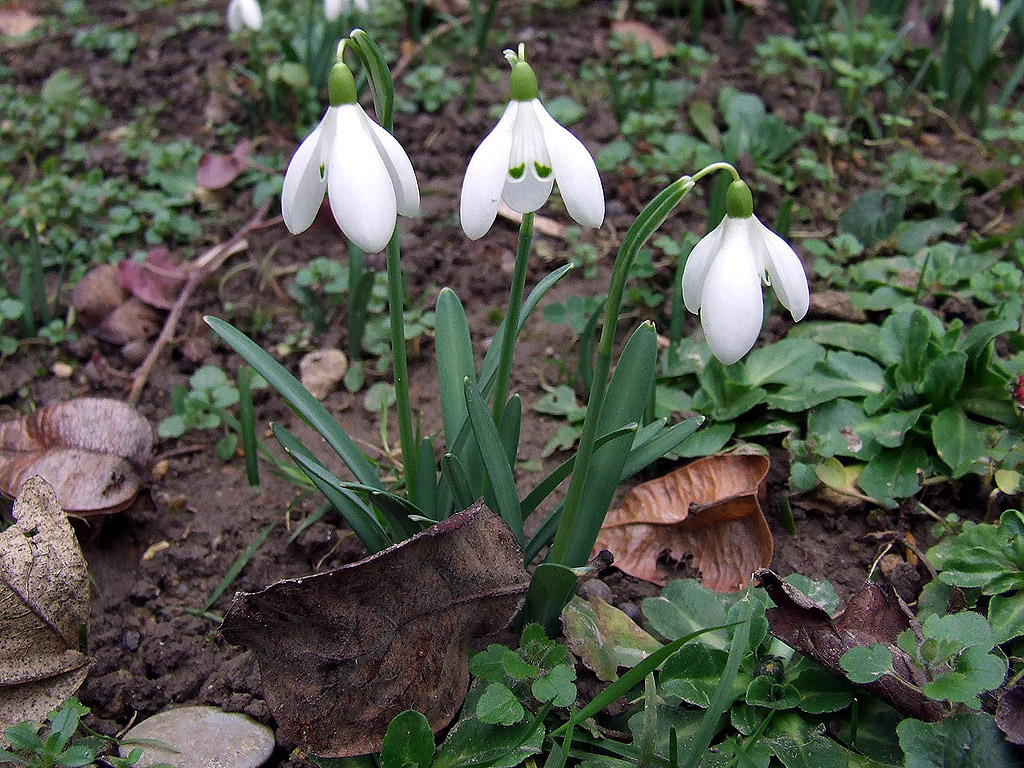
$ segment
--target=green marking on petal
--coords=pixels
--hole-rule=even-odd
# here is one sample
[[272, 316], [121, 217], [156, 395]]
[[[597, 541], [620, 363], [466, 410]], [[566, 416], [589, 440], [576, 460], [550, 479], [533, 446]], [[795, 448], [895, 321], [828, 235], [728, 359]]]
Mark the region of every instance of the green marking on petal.
[[508, 173], [513, 179], [518, 180], [522, 178], [525, 172], [525, 165], [524, 163], [508, 170]]
[[541, 164], [538, 162], [534, 161], [535, 170], [538, 178], [542, 179], [546, 179], [552, 172], [552, 168]]
[[322, 162], [319, 166], [319, 172], [320, 180], [323, 181], [326, 175], [326, 171], [325, 166]]

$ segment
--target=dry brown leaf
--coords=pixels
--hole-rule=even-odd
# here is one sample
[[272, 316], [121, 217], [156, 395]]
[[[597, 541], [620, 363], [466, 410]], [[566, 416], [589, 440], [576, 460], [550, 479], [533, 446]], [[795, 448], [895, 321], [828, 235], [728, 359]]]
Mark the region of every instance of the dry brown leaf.
[[119, 282], [120, 269], [114, 265], [100, 265], [89, 271], [76, 285], [72, 292], [72, 304], [79, 320], [89, 333], [104, 341], [120, 345], [134, 341], [147, 339], [158, 332], [162, 324], [160, 311], [131, 295]]
[[479, 501], [467, 509], [409, 539], [360, 562], [325, 573], [277, 583], [260, 592], [236, 594], [226, 614], [221, 631], [228, 642], [252, 649], [259, 663], [265, 698], [283, 734], [321, 757], [349, 757], [378, 751], [390, 720], [406, 709], [422, 711], [435, 731], [445, 727], [461, 706], [469, 681], [467, 642], [472, 637], [494, 633], [509, 623], [522, 605], [529, 580], [523, 565], [523, 553], [510, 529]]
[[608, 514], [593, 550], [607, 549], [614, 555], [616, 567], [632, 576], [661, 585], [666, 584], [667, 578], [659, 559], [666, 555], [677, 562], [692, 555], [692, 566], [700, 570], [700, 580], [706, 587], [723, 592], [736, 592], [748, 586], [753, 571], [769, 565], [773, 552], [773, 539], [756, 496], [769, 467], [768, 459], [759, 455], [725, 455], [699, 459], [664, 476], [637, 486], [628, 494], [619, 507]]
[[773, 635], [838, 676], [847, 676], [838, 663], [841, 656], [855, 646], [869, 646], [876, 643], [886, 645], [893, 655], [893, 670], [903, 681], [898, 680], [892, 675], [885, 675], [878, 680], [861, 686], [886, 701], [905, 716], [928, 721], [939, 720], [944, 714], [943, 704], [925, 696], [919, 689], [928, 681], [924, 673], [897, 644], [897, 637], [910, 627], [921, 641], [921, 629], [915, 617], [890, 585], [868, 581], [851, 598], [843, 612], [834, 618], [799, 591], [768, 569], [761, 569], [755, 575], [776, 606], [768, 610], [766, 616]]
[[89, 585], [87, 567], [74, 533], [51, 487], [41, 477], [31, 477], [14, 503], [15, 524], [0, 533], [0, 733], [22, 720], [38, 720], [77, 690], [86, 676], [90, 660], [79, 651], [79, 633], [89, 616]]
[[0, 493], [10, 497], [18, 496], [28, 479], [39, 474], [54, 488], [60, 505], [69, 514], [80, 516], [116, 512], [131, 504], [141, 486], [139, 471], [147, 467], [151, 459], [153, 432], [148, 420], [129, 405], [117, 400], [102, 398], [82, 398], [41, 408], [25, 416], [0, 424]]
[[654, 58], [663, 58], [671, 54], [672, 46], [665, 37], [648, 25], [638, 21], [622, 20], [613, 22], [611, 28], [612, 34], [629, 40], [636, 46], [645, 45], [649, 47]]
[[149, 305], [166, 311], [173, 307], [179, 295], [187, 276], [181, 265], [175, 261], [166, 247], [158, 246], [148, 252], [143, 262], [126, 259], [119, 263], [118, 280], [121, 286], [127, 290], [134, 296]]

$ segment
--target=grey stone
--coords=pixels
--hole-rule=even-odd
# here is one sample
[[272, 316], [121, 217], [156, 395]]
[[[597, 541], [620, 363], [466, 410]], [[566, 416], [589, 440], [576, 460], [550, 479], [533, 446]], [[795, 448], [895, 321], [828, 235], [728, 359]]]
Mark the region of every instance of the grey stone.
[[151, 745], [126, 743], [119, 750], [122, 757], [126, 757], [137, 746], [144, 750], [135, 768], [147, 768], [158, 763], [167, 763], [178, 768], [259, 768], [269, 759], [275, 744], [273, 732], [265, 726], [242, 714], [225, 712], [217, 708], [208, 706], [188, 706], [165, 711], [148, 718], [132, 728], [125, 734], [124, 741], [136, 739], [156, 740], [173, 747], [174, 751]]

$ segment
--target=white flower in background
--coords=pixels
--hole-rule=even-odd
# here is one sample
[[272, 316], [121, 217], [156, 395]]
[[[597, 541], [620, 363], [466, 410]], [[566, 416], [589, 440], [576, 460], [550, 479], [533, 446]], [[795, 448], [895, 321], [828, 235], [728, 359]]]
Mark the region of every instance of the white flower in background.
[[369, 10], [369, 0], [324, 0], [324, 14], [326, 19], [332, 22], [338, 19], [343, 13], [347, 14], [351, 12], [353, 8], [364, 13]]
[[475, 240], [487, 233], [495, 219], [501, 200], [518, 213], [529, 213], [537, 210], [548, 198], [556, 181], [569, 214], [579, 223], [591, 227], [600, 227], [604, 217], [604, 193], [594, 160], [583, 144], [570, 132], [555, 121], [537, 98], [538, 91], [536, 77], [524, 58], [524, 47], [520, 45], [518, 55], [511, 51], [504, 52], [513, 67], [510, 81], [511, 101], [496, 126], [484, 139], [470, 160], [462, 187], [460, 213], [463, 228], [468, 237]]
[[230, 0], [227, 11], [227, 24], [230, 32], [236, 32], [244, 28], [257, 31], [262, 27], [262, 12], [257, 0]]
[[694, 247], [684, 267], [682, 289], [685, 306], [692, 313], [699, 313], [705, 336], [712, 351], [722, 363], [731, 364], [743, 357], [752, 347], [760, 332], [764, 314], [761, 282], [771, 285], [783, 306], [789, 309], [795, 322], [802, 319], [809, 307], [808, 285], [801, 261], [792, 248], [753, 215], [751, 195], [746, 183], [735, 181], [730, 187], [727, 196], [727, 213], [720, 224]]
[[383, 250], [395, 231], [397, 214], [415, 216], [419, 208], [419, 194], [415, 174], [407, 154], [391, 134], [369, 118], [356, 100], [356, 89], [351, 72], [345, 64], [337, 63], [331, 70], [328, 85], [331, 105], [320, 123], [296, 150], [286, 172], [281, 199], [283, 220], [291, 233], [297, 234], [306, 230], [314, 220], [326, 194], [334, 217], [344, 234], [357, 246], [368, 253]]

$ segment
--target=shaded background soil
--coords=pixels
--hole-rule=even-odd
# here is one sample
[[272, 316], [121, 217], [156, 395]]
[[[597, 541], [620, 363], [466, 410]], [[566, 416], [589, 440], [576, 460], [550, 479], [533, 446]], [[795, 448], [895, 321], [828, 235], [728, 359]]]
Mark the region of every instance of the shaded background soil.
[[[268, 526], [273, 526], [265, 542], [211, 612], [223, 612], [230, 594], [354, 561], [364, 551], [339, 519], [327, 515], [289, 545], [290, 530], [317, 506], [316, 499], [297, 503], [294, 487], [265, 473], [263, 494], [251, 493], [240, 460], [222, 463], [200, 433], [191, 432], [179, 441], [163, 441], [149, 492], [123, 513], [77, 525], [94, 584], [88, 648], [96, 663], [80, 694], [100, 731], [117, 732], [134, 716], [144, 717], [176, 704], [209, 703], [271, 723], [251, 654], [226, 645], [213, 620], [196, 614], [238, 556]], [[516, 243], [516, 226], [502, 220], [478, 243], [465, 240], [455, 215], [465, 162], [494, 121], [489, 108], [506, 100], [505, 87], [481, 81], [474, 110], [466, 116], [457, 98], [436, 115], [400, 116], [395, 132], [410, 154], [422, 186], [423, 216], [403, 223], [403, 254], [410, 296], [431, 306], [440, 286], [452, 286], [464, 302], [478, 351], [485, 345], [505, 305]], [[86, 91], [118, 115], [150, 109], [160, 135], [184, 136], [219, 152], [208, 117], [215, 101], [228, 119], [243, 120], [237, 106], [219, 99], [210, 72], [239, 58], [220, 28], [198, 28], [168, 38], [161, 35], [177, 9], [167, 5], [125, 15], [120, 2], [102, 1], [89, 4], [107, 23], [133, 29], [142, 38], [130, 70], [70, 45], [59, 35], [5, 52], [20, 84], [39, 85], [58, 65], [71, 66], [86, 78]], [[213, 340], [200, 319], [203, 314], [223, 315], [225, 294], [233, 301], [232, 320], [242, 325], [255, 315], [272, 318], [259, 340], [270, 350], [303, 326], [284, 290], [285, 276], [313, 255], [343, 259], [346, 250], [335, 232], [315, 231], [294, 239], [279, 224], [253, 233], [247, 250], [228, 263], [235, 275], [224, 287], [211, 280], [190, 303], [174, 343], [151, 377], [139, 408], [155, 424], [170, 414], [169, 393], [203, 363], [237, 371], [238, 357]], [[864, 510], [821, 497], [792, 499], [796, 534], [786, 533], [780, 518], [788, 474], [784, 450], [773, 450], [765, 507], [775, 539], [774, 571], [831, 580], [845, 597], [860, 585], [885, 547], [878, 531], [912, 531], [923, 546], [927, 531], [896, 513], [869, 519]], [[11, 418], [29, 407], [91, 393], [121, 398], [136, 362], [117, 349], [84, 336], [66, 349], [32, 349], [4, 362], [0, 386], [0, 418]], [[609, 56], [605, 39], [614, 8], [610, 2], [584, 2], [571, 11], [509, 9], [499, 14], [495, 50], [525, 41], [547, 97], [559, 95], [586, 58]], [[754, 45], [769, 34], [789, 31], [781, 13], [748, 22], [739, 43], [728, 43], [721, 18], [707, 19], [701, 44], [715, 55], [693, 95], [713, 102], [724, 84], [759, 93], [771, 110], [797, 124], [804, 109], [839, 112], [815, 83], [757, 79], [749, 64]], [[626, 228], [656, 189], [643, 178], [605, 176], [609, 219], [600, 231], [583, 235], [601, 251], [598, 280], [569, 276], [550, 295], [555, 299], [602, 292], [612, 257]], [[560, 377], [560, 360], [574, 368], [573, 351], [563, 327], [546, 324], [537, 312], [518, 347], [513, 385], [528, 405]], [[412, 398], [427, 433], [440, 427], [430, 343], [411, 351]], [[338, 390], [324, 402], [356, 440], [377, 446], [380, 426], [357, 397]], [[222, 216], [198, 249], [226, 240], [253, 212], [250, 198], [221, 196]], [[574, 129], [594, 152], [617, 136], [616, 123], [597, 102]], [[557, 424], [526, 409], [520, 458], [537, 459]], [[309, 438], [275, 394], [258, 393], [257, 423], [281, 422]], [[619, 602], [636, 603], [657, 590], [611, 570], [603, 574]], [[882, 569], [910, 600], [924, 574], [898, 556]], [[980, 489], [965, 488], [962, 498], [929, 498], [926, 503], [974, 517], [983, 507]], [[704, 203], [696, 199], [665, 225], [668, 232], [703, 231]], [[528, 287], [559, 263], [560, 241], [548, 241], [539, 248], [557, 256], [532, 262]], [[338, 318], [315, 345], [344, 347], [344, 322]], [[948, 130], [936, 124], [946, 155], [971, 151]], [[275, 129], [261, 140], [290, 154], [295, 138]], [[307, 765], [283, 742], [271, 765]], [[871, 187], [868, 174], [851, 169], [847, 194]], [[61, 359], [76, 363], [70, 379], [52, 375], [50, 366]], [[99, 150], [95, 161], [112, 172], [125, 158]], [[767, 337], [782, 335], [787, 321], [777, 315], [769, 322]], [[771, 188], [758, 204], [775, 211], [781, 191]], [[666, 16], [663, 34], [679, 40], [682, 26]], [[831, 232], [835, 212], [820, 217], [821, 233]], [[188, 7], [223, 11], [221, 3], [193, 2]], [[672, 272], [666, 267], [653, 280], [667, 288]], [[802, 203], [813, 210], [832, 205], [823, 198]], [[562, 211], [550, 206], [541, 212], [567, 222]], [[294, 352], [281, 361], [295, 371], [299, 355]], [[454, 60], [454, 75], [465, 76], [466, 61]], [[519, 480], [532, 487], [538, 476], [523, 471]]]

